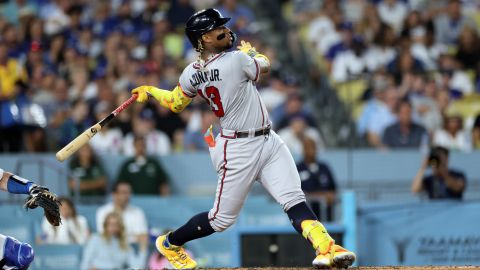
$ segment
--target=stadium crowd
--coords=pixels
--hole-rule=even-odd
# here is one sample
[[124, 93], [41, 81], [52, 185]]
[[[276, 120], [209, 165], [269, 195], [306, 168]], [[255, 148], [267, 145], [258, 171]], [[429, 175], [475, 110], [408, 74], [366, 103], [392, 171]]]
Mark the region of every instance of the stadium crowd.
[[480, 23], [480, 5], [478, 1], [443, 0], [437, 1], [407, 0], [386, 0], [380, 1], [352, 0], [342, 1], [327, 0], [323, 1], [292, 1], [286, 4], [286, 16], [313, 57], [324, 72], [328, 73], [332, 85], [347, 106], [352, 106], [353, 116], [356, 121], [358, 135], [366, 141], [366, 145], [380, 149], [411, 148], [422, 148], [431, 145], [439, 145], [455, 151], [469, 151], [480, 148], [480, 118], [478, 105], [480, 101], [480, 50], [478, 46]]
[[[298, 165], [303, 188], [310, 197], [324, 197], [328, 206], [324, 215], [330, 221], [335, 197], [335, 179], [327, 165], [317, 160], [317, 154], [327, 147], [318, 128], [315, 109], [306, 105], [311, 97], [304, 95], [301, 83], [282, 73], [277, 48], [269, 46], [256, 23], [255, 14], [243, 1], [226, 0], [0, 0], [0, 152], [55, 152], [93, 124], [107, 116], [113, 109], [129, 97], [131, 89], [139, 85], [149, 84], [166, 89], [173, 89], [184, 66], [196, 59], [197, 55], [183, 33], [184, 22], [197, 10], [213, 6], [232, 19], [228, 26], [243, 39], [249, 40], [272, 61], [272, 72], [261, 79], [258, 86], [273, 121], [273, 125], [295, 156], [305, 158]], [[334, 89], [343, 98], [342, 89], [353, 92], [355, 99], [344, 99], [344, 106], [352, 106], [358, 135], [365, 139], [368, 146], [380, 149], [413, 148], [424, 149], [436, 144], [452, 151], [470, 151], [480, 148], [480, 49], [479, 45], [480, 7], [478, 1], [440, 0], [436, 1], [414, 0], [291, 0], [283, 2], [285, 17], [315, 60], [315, 64], [327, 74]], [[209, 148], [203, 139], [203, 132], [218, 121], [206, 104], [197, 97], [184, 113], [175, 114], [153, 102], [145, 105], [137, 104], [131, 106], [97, 134], [70, 162], [71, 176], [69, 187], [72, 193], [77, 189], [82, 196], [107, 196], [108, 181], [97, 155], [108, 154], [130, 156], [120, 168], [111, 196], [113, 200], [97, 210], [96, 228], [89, 228], [85, 218], [76, 214], [75, 205], [67, 198], [62, 199], [62, 226], [54, 230], [44, 221], [37, 243], [86, 245], [81, 269], [145, 267], [148, 227], [141, 209], [129, 204], [130, 195], [170, 194], [169, 179], [158, 160], [150, 157], [185, 151], [205, 151]], [[428, 190], [431, 198], [460, 197], [465, 185], [465, 177], [458, 177], [461, 181], [451, 184], [455, 190], [445, 195]], [[423, 166], [412, 188], [416, 192], [422, 191]], [[148, 263], [153, 268], [165, 265], [155, 252]], [[135, 253], [127, 243], [139, 244], [139, 252]], [[320, 205], [311, 205], [320, 216]], [[444, 175], [449, 179], [445, 164]], [[139, 182], [136, 178], [152, 180]], [[90, 236], [92, 230], [100, 234]]]

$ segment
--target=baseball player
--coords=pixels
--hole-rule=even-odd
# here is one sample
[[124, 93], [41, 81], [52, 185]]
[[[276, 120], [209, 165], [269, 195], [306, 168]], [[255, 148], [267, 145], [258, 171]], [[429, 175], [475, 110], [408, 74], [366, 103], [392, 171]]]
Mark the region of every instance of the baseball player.
[[[59, 203], [54, 194], [49, 192], [47, 188], [38, 185], [33, 182], [8, 172], [6, 172], [0, 168], [0, 189], [15, 194], [28, 194], [29, 196], [24, 207], [32, 209], [38, 206], [44, 208], [47, 219], [52, 225], [57, 226], [60, 224]], [[0, 269], [9, 270], [18, 269], [27, 270], [34, 257], [34, 253], [32, 247], [27, 243], [23, 243], [12, 237], [0, 234]]]
[[260, 74], [269, 71], [270, 66], [269, 59], [255, 50], [250, 44], [242, 41], [237, 51], [226, 51], [234, 45], [236, 35], [224, 25], [231, 19], [223, 17], [215, 8], [196, 12], [186, 23], [186, 35], [200, 55], [198, 59], [186, 67], [180, 77], [178, 85], [171, 91], [159, 89], [152, 86], [140, 86], [131, 91], [138, 96], [137, 101], [144, 102], [153, 97], [163, 106], [177, 113], [182, 111], [197, 94], [207, 101], [212, 110], [220, 119], [221, 131], [214, 142], [209, 143], [212, 162], [218, 174], [218, 180], [215, 203], [210, 211], [198, 214], [177, 230], [158, 237], [156, 241], [156, 247], [170, 262], [175, 268], [182, 269], [195, 268], [197, 264], [188, 255], [182, 247], [186, 242], [225, 230], [234, 223], [250, 189], [255, 181], [259, 181], [284, 209], [291, 221], [293, 227], [313, 245], [317, 255], [312, 264], [320, 268], [338, 267], [346, 268], [354, 263], [355, 255], [336, 244], [305, 202], [305, 196], [301, 188], [301, 182], [293, 159], [285, 144], [271, 128], [271, 124], [266, 108], [255, 86]]

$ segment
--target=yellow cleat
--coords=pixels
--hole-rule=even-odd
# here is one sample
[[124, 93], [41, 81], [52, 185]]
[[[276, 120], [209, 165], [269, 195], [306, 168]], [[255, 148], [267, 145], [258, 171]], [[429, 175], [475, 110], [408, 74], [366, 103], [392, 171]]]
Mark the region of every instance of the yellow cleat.
[[304, 220], [301, 225], [302, 229], [302, 234], [312, 245], [315, 250], [316, 250], [317, 257], [313, 260], [312, 265], [317, 268], [331, 268], [333, 264], [334, 255], [334, 251], [333, 247], [335, 243], [324, 227], [319, 221], [315, 220]]
[[156, 247], [159, 252], [166, 258], [175, 269], [192, 269], [196, 268], [197, 264], [193, 259], [191, 259], [182, 246], [176, 246], [168, 243], [167, 238], [168, 234], [157, 237], [156, 242]]
[[334, 250], [333, 261], [333, 266], [337, 268], [347, 268], [353, 264], [356, 259], [356, 257], [354, 253], [350, 251], [347, 250], [339, 245], [334, 245], [333, 250]]

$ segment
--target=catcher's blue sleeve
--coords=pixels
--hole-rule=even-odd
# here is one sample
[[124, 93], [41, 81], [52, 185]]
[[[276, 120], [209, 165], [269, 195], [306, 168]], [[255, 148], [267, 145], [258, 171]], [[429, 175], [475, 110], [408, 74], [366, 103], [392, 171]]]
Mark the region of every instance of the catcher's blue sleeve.
[[32, 247], [27, 243], [23, 243], [12, 237], [0, 235], [3, 239], [3, 245], [0, 249], [2, 250], [0, 265], [2, 266], [2, 270], [5, 267], [10, 267], [7, 269], [27, 269], [29, 265], [30, 265], [34, 258], [34, 253]]

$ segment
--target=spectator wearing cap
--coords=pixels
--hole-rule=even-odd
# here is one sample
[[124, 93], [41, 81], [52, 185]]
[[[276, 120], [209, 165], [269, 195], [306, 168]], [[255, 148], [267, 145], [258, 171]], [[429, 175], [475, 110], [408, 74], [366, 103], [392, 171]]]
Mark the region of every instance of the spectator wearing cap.
[[286, 144], [287, 146], [294, 156], [303, 156], [303, 142], [304, 138], [309, 138], [314, 141], [317, 148], [317, 152], [323, 151], [325, 147], [322, 139], [319, 132], [314, 128], [308, 126], [305, 116], [300, 113], [299, 114], [293, 115], [290, 119], [289, 126], [279, 130], [278, 134]]
[[462, 151], [467, 152], [472, 149], [471, 140], [468, 132], [463, 129], [463, 121], [461, 116], [455, 115], [449, 115], [444, 118], [443, 128], [435, 131], [433, 135], [433, 145], [441, 146], [452, 151]]
[[[95, 152], [101, 155], [104, 154], [117, 155], [121, 153], [123, 149], [123, 138], [121, 130], [119, 128], [113, 127], [110, 125], [105, 125], [90, 141], [90, 143]], [[110, 103], [103, 101], [96, 104], [94, 109], [95, 119], [95, 123], [100, 121], [109, 115], [112, 110]]]
[[359, 37], [354, 35], [353, 26], [354, 25], [350, 22], [341, 22], [338, 27], [340, 31], [341, 36], [341, 40], [340, 41], [329, 48], [325, 56], [326, 60], [327, 59], [331, 64], [337, 56], [342, 52], [347, 50], [351, 48], [354, 41], [359, 39]]
[[135, 150], [135, 137], [143, 137], [145, 141], [146, 145], [146, 150], [148, 155], [161, 155], [161, 156], [169, 154], [171, 151], [171, 143], [169, 138], [165, 133], [160, 131], [155, 128], [155, 113], [151, 108], [147, 108], [142, 110], [138, 116], [133, 119], [133, 131], [126, 135], [124, 142], [124, 154], [128, 156], [134, 156], [136, 151]]
[[165, 171], [156, 158], [147, 155], [146, 147], [146, 142], [144, 138], [139, 136], [134, 137], [135, 156], [128, 159], [124, 162], [120, 168], [118, 176], [118, 181], [126, 182], [131, 185], [133, 193], [137, 195], [153, 195], [158, 194], [164, 196], [170, 194], [169, 180]]
[[398, 120], [393, 124], [386, 128], [383, 134], [383, 142], [386, 147], [395, 149], [398, 148], [409, 148], [426, 149], [428, 146], [428, 134], [425, 128], [413, 122], [412, 117], [412, 106], [408, 100], [403, 100], [398, 103], [396, 111]]
[[449, 45], [454, 45], [457, 41], [463, 28], [467, 26], [476, 29], [474, 21], [468, 17], [462, 14], [462, 4], [460, 0], [449, 0], [448, 3], [445, 14], [438, 16], [435, 20], [435, 26], [436, 40], [441, 43]]

